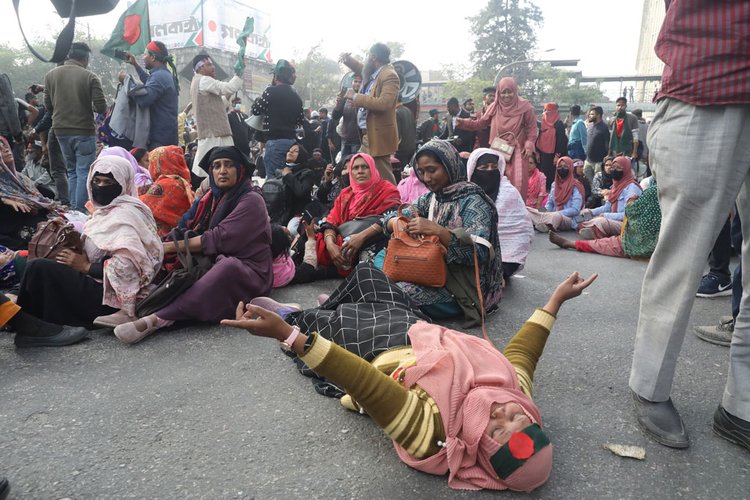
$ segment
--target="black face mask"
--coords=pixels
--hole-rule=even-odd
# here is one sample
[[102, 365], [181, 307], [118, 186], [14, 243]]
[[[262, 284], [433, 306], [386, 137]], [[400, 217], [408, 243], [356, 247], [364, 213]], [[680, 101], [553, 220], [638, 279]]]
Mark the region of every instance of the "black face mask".
[[115, 183], [107, 186], [98, 186], [92, 183], [92, 195], [93, 201], [102, 206], [107, 206], [122, 193], [122, 188], [119, 184]]
[[624, 171], [612, 171], [611, 175], [610, 175], [613, 180], [620, 180], [622, 179], [624, 175]]
[[561, 168], [557, 170], [557, 175], [562, 179], [564, 179], [568, 177], [570, 173], [569, 169], [567, 168]]
[[341, 182], [343, 187], [349, 187], [350, 183], [350, 178], [349, 174], [343, 174], [341, 178]]
[[495, 169], [496, 170], [476, 170], [473, 172], [471, 181], [481, 187], [491, 200], [495, 201], [499, 192], [500, 174], [499, 170]]

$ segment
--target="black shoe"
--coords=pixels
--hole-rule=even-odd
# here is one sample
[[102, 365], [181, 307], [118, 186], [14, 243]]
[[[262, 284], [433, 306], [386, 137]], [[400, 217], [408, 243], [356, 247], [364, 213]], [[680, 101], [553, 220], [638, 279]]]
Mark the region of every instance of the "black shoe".
[[5, 500], [7, 497], [10, 491], [10, 486], [9, 482], [6, 478], [2, 478], [1, 480], [0, 478], [0, 500]]
[[720, 437], [745, 448], [750, 451], [750, 422], [744, 420], [730, 414], [720, 405], [714, 415], [713, 429], [714, 433]]
[[670, 398], [665, 402], [652, 402], [631, 391], [634, 399], [636, 416], [639, 424], [646, 435], [662, 445], [673, 448], [687, 448], [689, 444], [689, 438], [681, 418]]
[[58, 347], [70, 345], [79, 342], [88, 337], [88, 331], [82, 327], [63, 326], [62, 331], [52, 336], [24, 336], [20, 334], [16, 334], [15, 339], [15, 343], [16, 347]]

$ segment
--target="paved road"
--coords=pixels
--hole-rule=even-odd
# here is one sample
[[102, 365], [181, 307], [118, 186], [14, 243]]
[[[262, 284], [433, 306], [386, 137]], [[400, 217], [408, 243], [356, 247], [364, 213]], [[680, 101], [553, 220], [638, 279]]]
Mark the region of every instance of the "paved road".
[[[120, 344], [109, 331], [94, 332], [90, 341], [63, 349], [14, 350], [11, 335], [0, 336], [0, 474], [11, 478], [14, 499], [195, 498], [450, 498], [489, 497], [494, 494], [450, 491], [444, 478], [429, 476], [407, 468], [398, 459], [389, 442], [367, 418], [343, 410], [336, 401], [317, 395], [273, 342], [215, 325], [163, 332], [132, 348]], [[694, 442], [688, 451], [668, 450], [645, 439], [634, 422], [627, 384], [644, 263], [558, 250], [538, 234], [526, 269], [508, 287], [499, 312], [490, 318], [489, 331], [499, 344], [507, 341], [537, 305], [541, 306], [558, 281], [574, 270], [601, 275], [588, 294], [564, 306], [536, 374], [536, 397], [555, 448], [554, 470], [548, 483], [529, 496], [533, 498], [750, 498], [750, 454], [712, 435], [710, 425], [727, 373], [727, 349], [704, 343], [690, 334], [686, 337], [673, 393]], [[690, 324], [710, 324], [729, 311], [729, 298], [697, 300]], [[333, 281], [279, 291], [278, 297], [313, 307], [317, 294], [332, 289]], [[645, 461], [619, 458], [601, 447], [605, 442], [645, 446]]]

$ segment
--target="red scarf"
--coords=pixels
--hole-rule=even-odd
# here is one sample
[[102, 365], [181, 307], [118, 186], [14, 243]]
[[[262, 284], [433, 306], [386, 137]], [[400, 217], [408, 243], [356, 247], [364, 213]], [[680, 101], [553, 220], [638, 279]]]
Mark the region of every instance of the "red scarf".
[[575, 177], [573, 170], [573, 160], [567, 156], [563, 156], [558, 161], [558, 167], [560, 162], [564, 162], [569, 169], [569, 174], [564, 180], [559, 176], [556, 169], [554, 185], [555, 189], [555, 205], [557, 210], [561, 210], [572, 195], [574, 187], [580, 191], [582, 199], [585, 201], [585, 190], [582, 184]]
[[611, 204], [611, 211], [617, 213], [618, 201], [622, 192], [628, 185], [633, 184], [639, 185], [632, 172], [631, 160], [624, 156], [619, 156], [614, 158], [613, 165], [623, 166], [623, 177], [619, 180], [614, 180], [608, 196], [608, 200]]
[[554, 103], [550, 102], [550, 103], [545, 104], [541, 122], [541, 131], [536, 144], [540, 151], [544, 153], [551, 154], [555, 152], [556, 140], [556, 135], [555, 126], [556, 122], [560, 120], [560, 116], [557, 107]]

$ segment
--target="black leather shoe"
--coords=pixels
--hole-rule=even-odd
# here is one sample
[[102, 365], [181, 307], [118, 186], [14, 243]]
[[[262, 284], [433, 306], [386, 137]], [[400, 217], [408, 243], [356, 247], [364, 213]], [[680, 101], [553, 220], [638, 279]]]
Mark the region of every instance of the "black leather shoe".
[[750, 422], [741, 419], [730, 414], [720, 405], [714, 415], [713, 429], [714, 433], [720, 437], [745, 448], [750, 451]]
[[45, 337], [25, 336], [16, 333], [14, 342], [17, 347], [59, 347], [77, 343], [88, 337], [88, 331], [82, 327], [63, 326], [62, 331], [54, 335]]
[[2, 478], [1, 480], [0, 478], [0, 500], [5, 500], [7, 497], [10, 491], [10, 485], [7, 479], [6, 478]]
[[673, 448], [687, 448], [689, 444], [689, 437], [679, 414], [670, 399], [665, 402], [653, 402], [645, 399], [632, 391], [637, 420], [645, 434], [660, 444]]

